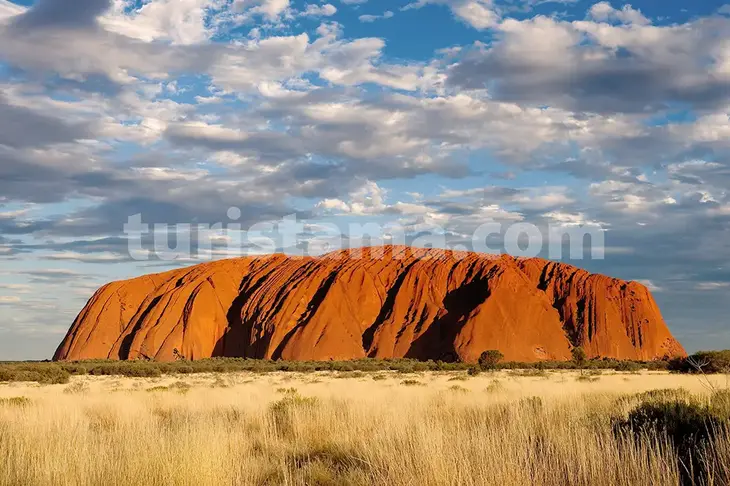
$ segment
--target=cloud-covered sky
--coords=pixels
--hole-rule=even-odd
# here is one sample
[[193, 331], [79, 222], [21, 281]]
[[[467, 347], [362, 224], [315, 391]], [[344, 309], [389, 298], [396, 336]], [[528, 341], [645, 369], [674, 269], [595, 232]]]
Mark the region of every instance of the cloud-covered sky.
[[138, 262], [131, 259], [122, 228], [130, 216], [141, 213], [144, 223], [213, 223], [230, 221], [228, 208], [240, 208], [242, 227], [295, 215], [308, 223], [311, 233], [322, 223], [396, 222], [408, 228], [410, 241], [439, 227], [447, 244], [462, 242], [483, 221], [528, 222], [543, 226], [601, 225], [605, 230], [606, 258], [572, 263], [617, 277], [641, 281], [652, 289], [673, 332], [688, 349], [730, 348], [730, 119], [730, 4], [715, 0], [699, 2], [641, 0], [631, 3], [565, 0], [0, 0], [0, 359], [47, 359], [95, 288], [108, 281], [169, 269], [195, 260]]

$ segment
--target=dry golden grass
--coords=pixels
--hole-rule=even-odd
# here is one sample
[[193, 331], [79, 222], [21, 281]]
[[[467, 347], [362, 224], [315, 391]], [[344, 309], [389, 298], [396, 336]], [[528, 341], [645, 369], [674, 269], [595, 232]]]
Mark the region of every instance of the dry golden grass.
[[[696, 377], [663, 373], [621, 374], [606, 372], [587, 381], [574, 372], [551, 372], [544, 376], [523, 376], [512, 371], [468, 377], [463, 373], [428, 373], [408, 375], [380, 371], [337, 378], [334, 373], [197, 375], [181, 378], [156, 378], [74, 377], [69, 385], [0, 384], [0, 485], [258, 485], [262, 484], [447, 485], [673, 485], [679, 482], [678, 466], [670, 450], [648, 440], [640, 444], [614, 436], [610, 419], [626, 413], [631, 403], [619, 397], [644, 390], [682, 387], [698, 394], [707, 392]], [[718, 455], [730, 459], [728, 440], [718, 445]], [[717, 377], [718, 386], [725, 386], [725, 378]]]

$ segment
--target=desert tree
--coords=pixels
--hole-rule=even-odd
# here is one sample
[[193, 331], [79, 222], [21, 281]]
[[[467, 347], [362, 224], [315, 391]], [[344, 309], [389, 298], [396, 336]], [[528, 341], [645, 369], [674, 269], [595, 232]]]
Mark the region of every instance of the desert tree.
[[504, 359], [504, 355], [498, 350], [488, 350], [483, 352], [480, 356], [478, 360], [479, 368], [482, 370], [491, 370], [495, 369], [500, 361]]

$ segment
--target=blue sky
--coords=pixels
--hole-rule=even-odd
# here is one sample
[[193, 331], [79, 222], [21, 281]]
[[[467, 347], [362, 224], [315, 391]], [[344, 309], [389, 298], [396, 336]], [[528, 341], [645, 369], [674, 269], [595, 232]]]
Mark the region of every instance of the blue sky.
[[[514, 0], [76, 0], [0, 1], [0, 359], [48, 359], [91, 293], [105, 282], [195, 263], [205, 257], [200, 252], [173, 262], [133, 260], [122, 227], [135, 213], [151, 224], [230, 222], [228, 208], [240, 208], [242, 228], [295, 214], [312, 227], [333, 222], [346, 234], [349, 223], [400, 224], [412, 243], [425, 234], [443, 234], [441, 246], [463, 245], [482, 222], [530, 223], [539, 227], [604, 228], [606, 259], [570, 262], [593, 271], [642, 282], [651, 288], [672, 331], [689, 350], [730, 347], [727, 319], [730, 284], [730, 6], [723, 1], [649, 1], [623, 2]], [[230, 255], [223, 242], [235, 235], [228, 230], [214, 243], [214, 258]], [[253, 241], [260, 232], [242, 232]]]

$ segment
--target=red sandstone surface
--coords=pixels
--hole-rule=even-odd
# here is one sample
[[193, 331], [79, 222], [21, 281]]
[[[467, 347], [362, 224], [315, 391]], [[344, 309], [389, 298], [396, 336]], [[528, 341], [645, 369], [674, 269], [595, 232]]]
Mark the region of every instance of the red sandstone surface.
[[590, 357], [649, 360], [685, 354], [681, 345], [672, 337], [650, 292], [643, 285], [590, 273], [566, 264], [537, 259], [400, 247], [383, 247], [333, 253], [319, 258], [292, 258], [280, 255], [225, 260], [109, 284], [97, 291], [75, 321], [53, 358], [59, 360], [152, 358], [158, 360], [174, 360], [174, 349], [190, 360], [211, 357], [240, 357], [297, 360], [343, 360], [368, 357], [384, 358], [395, 357], [475, 361], [484, 350], [499, 349], [509, 361], [567, 360], [572, 346], [582, 346]]

